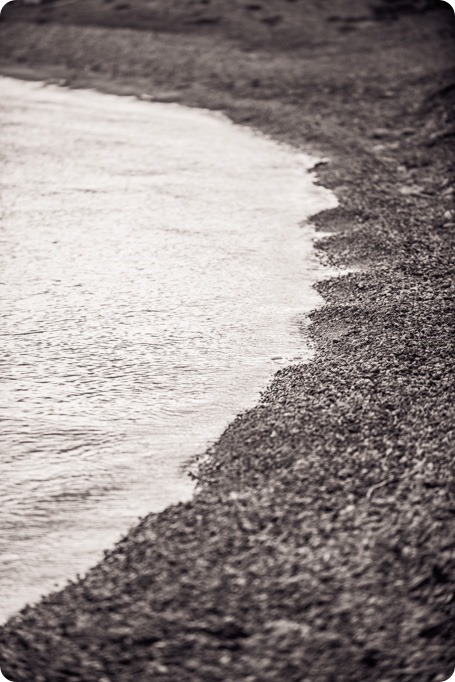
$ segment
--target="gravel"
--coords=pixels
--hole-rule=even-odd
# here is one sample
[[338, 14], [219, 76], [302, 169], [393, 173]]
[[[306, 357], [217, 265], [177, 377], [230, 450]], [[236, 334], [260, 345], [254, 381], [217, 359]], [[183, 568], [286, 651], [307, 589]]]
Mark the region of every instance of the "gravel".
[[[198, 486], [194, 500], [146, 517], [84, 577], [15, 616], [2, 628], [0, 661], [3, 674], [15, 682], [166, 680], [170, 681], [443, 682], [454, 668], [453, 421], [453, 232], [454, 222], [453, 105], [453, 16], [446, 3], [377, 2], [374, 9], [367, 3], [337, 2], [337, 19], [309, 1], [311, 21], [299, 44], [289, 49], [284, 30], [268, 43], [240, 35], [236, 40], [217, 23], [212, 32], [169, 33], [105, 28], [101, 20], [38, 25], [8, 16], [1, 29], [0, 72], [32, 77], [223, 110], [234, 120], [325, 157], [316, 169], [319, 181], [338, 195], [340, 207], [313, 217], [324, 235], [316, 245], [323, 261], [346, 268], [346, 274], [316, 284], [327, 304], [312, 314], [312, 324], [301, 331], [312, 339], [317, 353], [313, 362], [281, 369], [255, 408], [238, 416], [195, 468]], [[277, 28], [261, 21], [260, 36]]]

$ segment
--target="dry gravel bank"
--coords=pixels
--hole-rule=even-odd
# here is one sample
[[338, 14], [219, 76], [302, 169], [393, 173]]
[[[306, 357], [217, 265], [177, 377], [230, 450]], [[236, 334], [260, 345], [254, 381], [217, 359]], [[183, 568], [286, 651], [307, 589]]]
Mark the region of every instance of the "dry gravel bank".
[[453, 14], [445, 3], [377, 2], [375, 11], [362, 2], [307, 3], [308, 21], [284, 0], [273, 0], [278, 22], [249, 21], [247, 32], [215, 2], [221, 20], [176, 31], [175, 15], [156, 12], [154, 32], [129, 29], [105, 28], [113, 21], [95, 12], [84, 18], [49, 16], [52, 10], [34, 10], [39, 26], [10, 11], [0, 30], [0, 72], [62, 80], [72, 86], [87, 86], [224, 110], [232, 119], [329, 157], [318, 169], [320, 182], [336, 191], [341, 207], [314, 217], [319, 228], [333, 234], [318, 243], [322, 258], [357, 269], [354, 273], [317, 285], [328, 305], [314, 314], [311, 329], [318, 355], [311, 365], [290, 367], [279, 372], [258, 406], [235, 419], [198, 470], [199, 489], [194, 501], [145, 518], [89, 575], [12, 619], [2, 630], [0, 662], [4, 675], [15, 682], [168, 680], [338, 682], [435, 682], [447, 679], [454, 668], [453, 535], [453, 362], [453, 102]]

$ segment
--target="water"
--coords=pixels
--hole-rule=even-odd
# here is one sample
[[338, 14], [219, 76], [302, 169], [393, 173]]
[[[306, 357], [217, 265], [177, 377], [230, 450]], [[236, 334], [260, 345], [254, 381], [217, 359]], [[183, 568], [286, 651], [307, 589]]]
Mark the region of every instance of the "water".
[[204, 451], [239, 410], [252, 406], [279, 365], [307, 359], [310, 353], [299, 330], [303, 316], [320, 302], [311, 285], [320, 271], [312, 253], [313, 230], [303, 222], [312, 212], [335, 205], [331, 193], [314, 184], [306, 170], [315, 161], [226, 121], [222, 116], [169, 104], [158, 104], [1, 78], [0, 203], [1, 382], [0, 395], [1, 441], [0, 485], [1, 503], [0, 618], [4, 617], [90, 567], [140, 516], [191, 497], [192, 485], [182, 466], [190, 456]]

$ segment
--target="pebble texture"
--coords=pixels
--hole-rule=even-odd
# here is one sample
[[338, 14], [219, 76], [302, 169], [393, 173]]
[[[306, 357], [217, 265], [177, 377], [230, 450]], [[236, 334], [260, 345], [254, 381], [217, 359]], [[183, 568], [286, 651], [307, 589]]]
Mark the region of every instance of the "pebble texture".
[[43, 26], [6, 21], [1, 29], [0, 65], [3, 72], [61, 79], [71, 85], [92, 85], [103, 89], [221, 109], [234, 120], [328, 157], [317, 169], [321, 184], [336, 191], [341, 206], [314, 218], [326, 236], [317, 245], [323, 260], [350, 268], [349, 274], [317, 285], [328, 305], [314, 313], [309, 330], [318, 353], [312, 364], [281, 369], [257, 407], [239, 416], [195, 468], [200, 487], [193, 501], [144, 518], [87, 576], [11, 619], [2, 630], [0, 660], [4, 675], [15, 682], [126, 682], [132, 680], [290, 682], [443, 682], [453, 672], [454, 580], [452, 424], [453, 362], [453, 109], [455, 88], [452, 80], [454, 19], [448, 4], [433, 2], [375, 3], [336, 3], [340, 13], [331, 20], [316, 2], [307, 4], [312, 18], [307, 41], [290, 51], [284, 39], [276, 38], [265, 48], [211, 34], [174, 35], [54, 24]]

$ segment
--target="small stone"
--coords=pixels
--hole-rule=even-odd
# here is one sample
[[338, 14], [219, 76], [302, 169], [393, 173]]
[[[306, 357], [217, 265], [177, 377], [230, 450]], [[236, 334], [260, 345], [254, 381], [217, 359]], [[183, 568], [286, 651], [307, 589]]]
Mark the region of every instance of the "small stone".
[[378, 139], [381, 139], [390, 135], [390, 130], [389, 130], [385, 128], [375, 128], [371, 133], [371, 137]]
[[413, 185], [409, 186], [403, 186], [399, 188], [400, 195], [401, 194], [407, 196], [417, 195], [423, 192], [424, 187], [417, 185]]
[[297, 633], [303, 637], [307, 637], [310, 632], [310, 627], [309, 625], [290, 620], [284, 619], [273, 621], [270, 624], [269, 628], [273, 630], [275, 634], [280, 635], [286, 635], [293, 632]]

